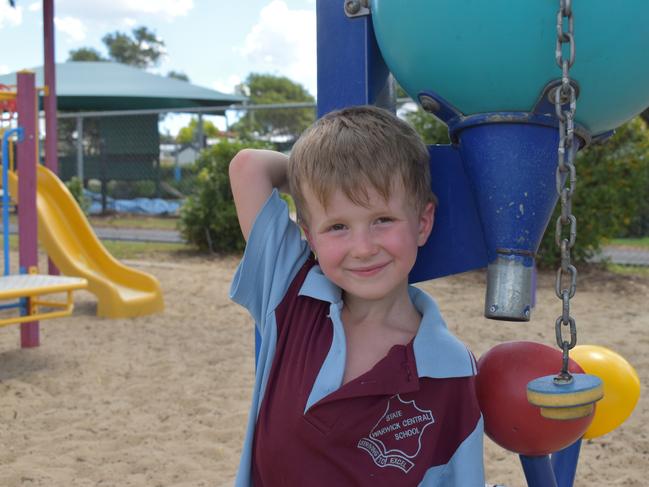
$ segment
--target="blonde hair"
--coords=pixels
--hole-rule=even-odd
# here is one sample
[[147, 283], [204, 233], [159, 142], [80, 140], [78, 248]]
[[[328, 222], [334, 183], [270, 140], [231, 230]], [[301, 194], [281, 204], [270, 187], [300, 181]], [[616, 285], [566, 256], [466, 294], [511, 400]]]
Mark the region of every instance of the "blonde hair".
[[401, 183], [411, 203], [419, 212], [430, 202], [437, 203], [436, 198], [431, 189], [428, 151], [424, 143], [412, 127], [389, 112], [374, 106], [358, 106], [331, 112], [321, 118], [305, 131], [295, 144], [289, 157], [288, 176], [291, 193], [295, 201], [299, 220], [308, 222], [308, 208], [303, 191], [305, 183], [325, 209], [332, 193], [340, 189], [349, 200], [358, 205], [369, 207], [368, 187], [372, 188], [387, 201], [396, 184]]

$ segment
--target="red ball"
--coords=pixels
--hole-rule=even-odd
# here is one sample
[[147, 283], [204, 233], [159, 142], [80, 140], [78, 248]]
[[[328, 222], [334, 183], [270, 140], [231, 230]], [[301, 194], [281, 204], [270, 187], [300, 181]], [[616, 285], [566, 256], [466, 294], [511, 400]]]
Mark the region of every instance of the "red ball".
[[[528, 382], [539, 377], [556, 374], [561, 370], [562, 354], [560, 350], [539, 343], [519, 341], [502, 343], [494, 347], [483, 355], [478, 362], [477, 393], [485, 424], [485, 431], [488, 437], [505, 449], [528, 456], [538, 456], [545, 455], [561, 450], [581, 438], [592, 421], [593, 415], [573, 420], [555, 420], [542, 417], [539, 408], [530, 404], [527, 400], [526, 390]], [[571, 359], [569, 365], [569, 371], [575, 373], [583, 373], [583, 369]]]

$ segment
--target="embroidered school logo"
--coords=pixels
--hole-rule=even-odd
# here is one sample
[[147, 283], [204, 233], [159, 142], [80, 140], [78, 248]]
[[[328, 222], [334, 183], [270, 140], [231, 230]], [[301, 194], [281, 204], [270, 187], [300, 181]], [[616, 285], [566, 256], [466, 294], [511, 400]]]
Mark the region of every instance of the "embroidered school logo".
[[431, 410], [422, 410], [412, 401], [405, 401], [397, 394], [388, 400], [386, 411], [369, 433], [368, 437], [363, 438], [358, 442], [357, 447], [369, 453], [376, 465], [380, 467], [397, 467], [407, 474], [414, 465], [413, 459], [418, 455], [421, 449], [421, 441], [424, 430], [435, 422]]

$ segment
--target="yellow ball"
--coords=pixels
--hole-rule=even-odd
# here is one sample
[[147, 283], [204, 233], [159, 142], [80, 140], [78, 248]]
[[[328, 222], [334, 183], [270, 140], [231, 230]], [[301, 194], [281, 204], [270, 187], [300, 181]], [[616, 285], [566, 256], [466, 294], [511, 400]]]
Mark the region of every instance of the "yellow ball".
[[596, 375], [602, 380], [604, 389], [604, 397], [596, 403], [595, 415], [591, 424], [584, 434], [584, 438], [589, 439], [601, 436], [613, 430], [623, 423], [631, 414], [640, 396], [640, 383], [638, 375], [634, 368], [620, 355], [604, 347], [593, 345], [578, 345], [570, 353], [570, 357], [576, 361], [584, 370], [588, 374]]

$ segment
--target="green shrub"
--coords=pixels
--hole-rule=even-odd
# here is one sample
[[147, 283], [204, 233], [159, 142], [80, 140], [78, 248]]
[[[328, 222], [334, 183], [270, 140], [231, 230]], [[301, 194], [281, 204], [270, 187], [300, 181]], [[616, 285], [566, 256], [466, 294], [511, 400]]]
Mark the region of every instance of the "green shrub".
[[436, 117], [419, 108], [415, 111], [409, 112], [405, 115], [406, 120], [409, 122], [422, 138], [425, 143], [429, 145], [436, 144], [447, 144], [450, 142], [448, 134], [448, 127]]
[[84, 195], [83, 190], [83, 186], [82, 182], [79, 178], [75, 176], [65, 183], [66, 186], [70, 192], [73, 196], [79, 206], [85, 214], [87, 214], [91, 204], [91, 199]]
[[[579, 153], [576, 160], [577, 176], [577, 185], [573, 200], [573, 213], [577, 219], [577, 239], [572, 252], [572, 261], [578, 263], [587, 260], [598, 251], [605, 240], [626, 234], [639, 217], [643, 208], [647, 208], [649, 195], [649, 131], [641, 119], [636, 118], [618, 128], [615, 135], [603, 144], [597, 144], [587, 148]], [[555, 221], [560, 212], [558, 204], [540, 245], [538, 262], [541, 267], [558, 267], [560, 260], [560, 252], [555, 243]]]
[[157, 197], [156, 184], [155, 180], [135, 180], [131, 181], [121, 180], [110, 180], [107, 185], [107, 196], [117, 199], [152, 198]]
[[161, 166], [161, 180], [181, 193], [185, 195], [191, 194], [196, 185], [196, 182], [198, 171], [196, 163], [180, 166], [181, 178], [179, 182], [175, 180], [175, 166]]
[[203, 250], [209, 250], [213, 252], [234, 252], [243, 250], [245, 243], [240, 230], [229, 182], [228, 171], [229, 162], [237, 152], [247, 147], [270, 148], [267, 144], [220, 141], [221, 142], [203, 151], [196, 162], [198, 173], [196, 180], [194, 192], [187, 198], [180, 211], [179, 229], [185, 240]]

